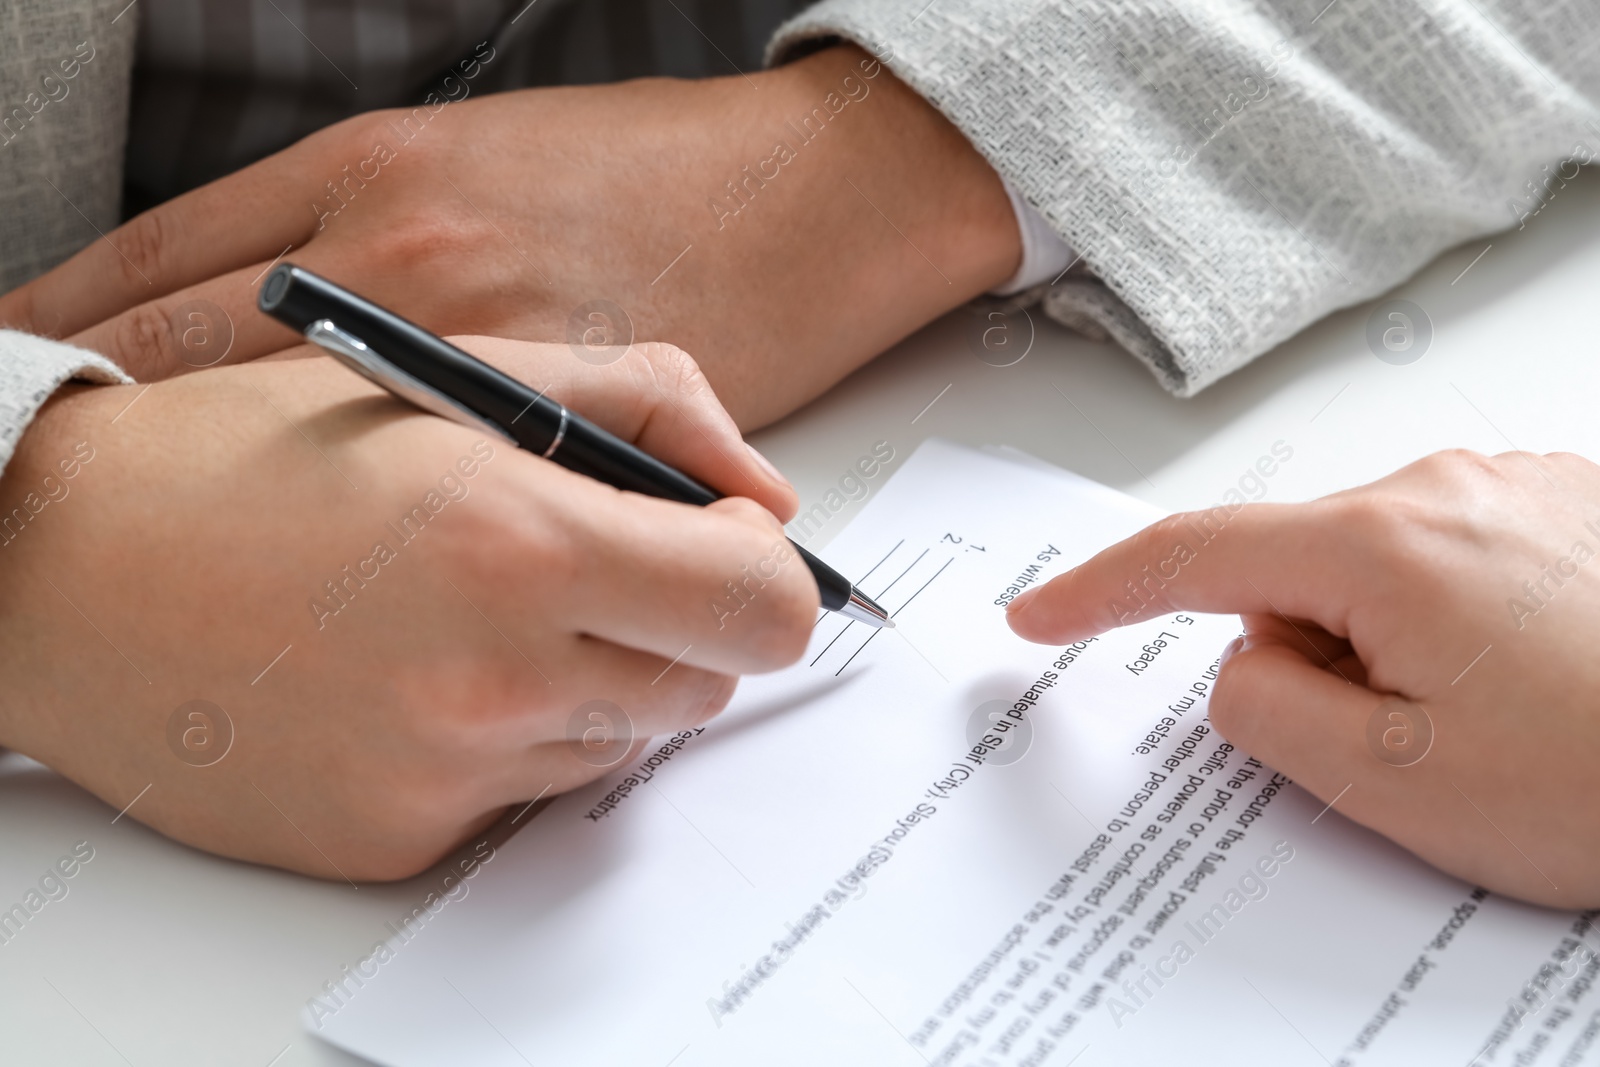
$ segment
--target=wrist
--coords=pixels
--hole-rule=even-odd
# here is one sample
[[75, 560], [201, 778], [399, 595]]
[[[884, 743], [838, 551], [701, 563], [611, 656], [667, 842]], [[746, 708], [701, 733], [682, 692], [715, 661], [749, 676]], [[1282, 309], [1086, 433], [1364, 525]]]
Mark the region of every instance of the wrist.
[[45, 734], [60, 727], [60, 717], [49, 699], [52, 659], [42, 653], [46, 626], [41, 625], [40, 614], [51, 615], [66, 604], [41, 604], [41, 597], [58, 597], [41, 579], [52, 569], [41, 565], [41, 553], [62, 536], [59, 524], [70, 519], [73, 495], [88, 479], [83, 475], [95, 452], [82, 415], [87, 397], [102, 391], [98, 386], [65, 385], [43, 404], [29, 425], [0, 478], [0, 678], [5, 679], [7, 699], [0, 702], [0, 747], [44, 759], [50, 746]]
[[1058, 280], [1079, 258], [1074, 249], [1065, 242], [1043, 216], [1025, 200], [1010, 182], [1004, 182], [1020, 234], [1021, 242], [1020, 262], [1015, 272], [1005, 281], [991, 290], [996, 296], [1009, 296], [1026, 291], [1042, 283]]
[[[578, 178], [546, 195], [563, 198], [552, 213], [572, 219], [575, 234], [592, 237], [596, 212], [611, 220], [572, 262], [568, 290], [607, 289], [627, 310], [637, 339], [668, 340], [692, 354], [742, 429], [764, 425], [800, 406], [927, 323], [1012, 277], [1021, 258], [1017, 221], [1000, 178], [955, 127], [879, 62], [855, 46], [838, 46], [770, 71], [694, 82], [638, 81], [589, 91], [551, 90], [528, 101], [548, 101], [594, 151], [558, 173]], [[596, 124], [614, 136], [594, 138]]]
[[714, 191], [705, 250], [720, 258], [714, 287], [704, 288], [726, 309], [704, 336], [681, 335], [743, 429], [763, 425], [796, 408], [936, 318], [1003, 283], [1017, 271], [1022, 251], [1016, 217], [1000, 177], [954, 126], [882, 64], [856, 46], [838, 46], [753, 77], [756, 89], [737, 76], [702, 84], [705, 96], [694, 114], [697, 168]]
[[868, 226], [875, 224], [880, 237], [870, 261], [861, 265], [863, 275], [885, 272], [900, 282], [891, 295], [930, 310], [928, 320], [1006, 282], [1021, 264], [1022, 242], [1014, 210], [1001, 177], [955, 125], [872, 55], [855, 44], [840, 44], [772, 72], [785, 80], [785, 92], [797, 105], [798, 116], [811, 115], [816, 108], [849, 121], [837, 122], [833, 181], [843, 186], [834, 192]]

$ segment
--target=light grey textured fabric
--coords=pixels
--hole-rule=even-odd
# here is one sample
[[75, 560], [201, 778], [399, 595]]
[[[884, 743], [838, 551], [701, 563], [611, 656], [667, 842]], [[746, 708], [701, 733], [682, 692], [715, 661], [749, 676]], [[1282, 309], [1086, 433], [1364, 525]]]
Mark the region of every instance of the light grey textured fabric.
[[103, 384], [128, 384], [133, 381], [114, 364], [100, 355], [69, 345], [10, 330], [0, 330], [0, 472], [8, 464], [24, 431], [49, 396], [66, 381], [74, 379]]
[[[0, 5], [0, 210], [0, 291], [6, 291], [58, 262], [118, 223], [124, 138], [137, 13], [98, 0], [8, 0]], [[46, 399], [69, 378], [108, 383], [130, 381], [109, 360], [81, 349], [8, 330], [0, 330], [0, 472], [9, 461], [21, 436]]]
[[1075, 270], [1060, 285], [1032, 294], [1053, 318], [1111, 336], [1149, 365], [1164, 386], [1189, 396], [1336, 309], [1363, 301], [1400, 283], [1449, 246], [1516, 225], [1600, 150], [1600, 2], [1593, 0], [996, 0], [824, 0], [783, 27], [768, 50], [776, 62], [841, 36], [883, 55], [893, 71], [946, 114], [1083, 258], [1093, 277]]
[[[1327, 313], [1383, 292], [1453, 244], [1517, 224], [1600, 149], [1600, 0], [824, 0], [779, 31], [767, 54], [776, 60], [841, 36], [883, 53], [896, 72], [948, 115], [1083, 258], [1057, 283], [1026, 295], [1069, 326], [1114, 339], [1143, 359], [1170, 390], [1188, 396]], [[118, 0], [6, 0], [0, 13], [0, 291], [34, 275], [116, 224], [137, 5]], [[520, 82], [545, 80], [548, 57], [588, 56], [611, 74], [643, 73], [627, 33], [597, 21], [602, 10], [660, 13], [648, 53], [690, 54], [671, 42], [708, 40], [723, 62], [751, 27], [799, 0], [704, 0], [667, 12], [649, 0], [607, 0], [607, 5], [565, 3], [561, 33], [530, 14], [516, 30], [541, 29], [522, 62], [502, 64]], [[0, 333], [0, 464], [54, 384], [73, 374], [112, 381], [113, 369], [76, 350]], [[213, 15], [255, 11], [267, 36], [302, 55], [295, 69], [313, 70], [309, 41], [278, 26], [257, 1], [161, 0], [161, 15], [192, 2]], [[436, 0], [463, 17], [464, 42], [491, 16], [530, 8], [507, 0]], [[236, 108], [227, 122], [198, 124], [204, 138], [231, 147], [243, 143]], [[196, 116], [171, 107], [147, 110], [154, 128], [196, 129]], [[326, 10], [403, 12], [385, 0], [329, 0]], [[162, 18], [171, 34], [225, 23]], [[361, 51], [362, 33], [336, 33], [328, 37]]]
[[127, 0], [5, 0], [0, 3], [0, 293], [46, 270], [118, 223], [129, 84], [138, 10], [122, 12]]

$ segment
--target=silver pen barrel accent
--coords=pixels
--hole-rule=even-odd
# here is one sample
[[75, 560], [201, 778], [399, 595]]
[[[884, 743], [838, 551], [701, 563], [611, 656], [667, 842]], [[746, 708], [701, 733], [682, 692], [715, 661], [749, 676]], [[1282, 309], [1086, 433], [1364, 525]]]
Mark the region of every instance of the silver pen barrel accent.
[[852, 588], [850, 600], [838, 609], [838, 613], [848, 618], [879, 628], [894, 628], [895, 624], [884, 609], [869, 598]]

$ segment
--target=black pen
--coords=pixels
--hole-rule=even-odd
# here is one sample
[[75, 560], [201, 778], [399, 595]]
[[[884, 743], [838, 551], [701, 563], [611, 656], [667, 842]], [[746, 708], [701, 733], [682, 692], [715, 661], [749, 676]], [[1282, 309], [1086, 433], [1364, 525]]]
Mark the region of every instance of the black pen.
[[[700, 506], [710, 504], [722, 495], [583, 418], [560, 404], [401, 317], [309, 271], [284, 262], [269, 274], [258, 293], [259, 310], [286, 324], [366, 378], [424, 410], [491, 433], [571, 470], [624, 490]], [[818, 582], [823, 607], [875, 627], [894, 627], [886, 611], [836, 571], [797, 544], [793, 547]]]

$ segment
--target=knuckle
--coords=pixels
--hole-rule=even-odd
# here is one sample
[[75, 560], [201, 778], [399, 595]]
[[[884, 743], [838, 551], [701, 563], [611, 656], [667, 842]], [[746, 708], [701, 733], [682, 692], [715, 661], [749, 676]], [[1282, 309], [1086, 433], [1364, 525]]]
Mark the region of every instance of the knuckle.
[[1252, 735], [1250, 716], [1247, 711], [1251, 707], [1249, 675], [1254, 653], [1246, 649], [1227, 658], [1219, 670], [1208, 706], [1208, 714], [1213, 725], [1224, 738], [1237, 746], [1249, 748]]
[[305, 143], [327, 142], [341, 147], [349, 144], [365, 146], [376, 140], [394, 136], [392, 123], [409, 113], [401, 109], [389, 109], [360, 114], [338, 121], [308, 136]]
[[1572, 452], [1556, 451], [1544, 455], [1536, 461], [1547, 467], [1564, 480], [1570, 480], [1569, 484], [1576, 487], [1585, 495], [1593, 494], [1600, 485], [1600, 467], [1587, 457]]
[[285, 149], [286, 152], [301, 153], [312, 153], [319, 149], [344, 145], [346, 140], [362, 120], [382, 115], [386, 112], [376, 111], [332, 122], [313, 131]]
[[1486, 468], [1492, 464], [1491, 458], [1475, 450], [1459, 447], [1454, 447], [1435, 451], [1418, 462], [1425, 464], [1434, 464], [1446, 469], [1482, 467]]
[[1542, 458], [1551, 463], [1564, 467], [1585, 466], [1589, 465], [1589, 461], [1578, 454], [1564, 451], [1556, 451], [1544, 454]]
[[751, 555], [753, 549], [756, 556], [766, 553], [771, 547], [771, 536], [781, 533], [782, 528], [775, 516], [762, 505], [746, 497], [730, 496], [716, 501], [712, 506], [715, 510], [736, 521], [741, 527], [741, 535], [749, 539], [739, 546], [742, 552], [741, 559]]
[[693, 681], [686, 702], [685, 727], [692, 727], [700, 725], [720, 714], [731, 700], [737, 685], [737, 677], [709, 671], [701, 671]]
[[169, 325], [167, 316], [156, 304], [146, 303], [137, 306], [120, 316], [116, 322], [110, 339], [111, 351], [107, 355], [121, 365], [125, 371], [137, 380], [150, 380], [167, 375], [172, 360], [169, 348]]
[[737, 688], [738, 680], [736, 676], [717, 674], [713, 674], [714, 686], [706, 701], [707, 718], [720, 714], [728, 706]]
[[[435, 263], [457, 263], [471, 260], [485, 235], [477, 232], [484, 225], [477, 215], [452, 207], [421, 213], [409, 214], [401, 224], [385, 227], [370, 237], [378, 255], [390, 261], [426, 266]], [[488, 239], [497, 239], [493, 233], [487, 233]]]
[[1367, 540], [1387, 534], [1398, 518], [1395, 506], [1399, 501], [1386, 495], [1374, 492], [1358, 492], [1346, 496], [1329, 498], [1318, 503], [1336, 514], [1341, 528], [1351, 531], [1358, 539]]
[[41, 323], [37, 321], [35, 286], [25, 285], [0, 298], [0, 328], [14, 328], [41, 335], [47, 335], [50, 331]]
[[1415, 466], [1438, 484], [1453, 490], [1458, 490], [1490, 480], [1498, 481], [1503, 480], [1507, 460], [1514, 460], [1520, 453], [1505, 453], [1492, 457], [1465, 448], [1453, 448], [1436, 452], [1418, 461]]
[[159, 210], [152, 210], [137, 216], [121, 227], [110, 239], [113, 246], [120, 254], [117, 258], [117, 264], [125, 281], [131, 286], [147, 286], [156, 280], [167, 257], [170, 243], [167, 224]]
[[1336, 498], [1322, 503], [1329, 513], [1330, 525], [1344, 533], [1345, 542], [1370, 561], [1391, 560], [1403, 550], [1413, 504], [1403, 493], [1393, 496], [1375, 493], [1358, 493], [1345, 498]]
[[643, 359], [658, 388], [668, 395], [694, 395], [708, 388], [708, 382], [696, 361], [684, 350], [669, 343], [652, 341], [636, 344], [632, 347]]
[[650, 341], [640, 343], [633, 346], [658, 374], [668, 381], [679, 381], [687, 379], [699, 379], [703, 377], [697, 363], [685, 350], [667, 342]]
[[[530, 678], [527, 664], [504, 644], [484, 646], [494, 651], [474, 656], [468, 661], [435, 672], [406, 671], [408, 693], [395, 713], [398, 735], [415, 739], [419, 747], [446, 759], [465, 756], [491, 742], [503, 725], [526, 714], [531, 703], [542, 712], [543, 686], [537, 678]], [[471, 606], [462, 603], [453, 620], [464, 629], [478, 621]]]
[[1340, 531], [1360, 566], [1376, 568], [1376, 572], [1391, 577], [1422, 575], [1435, 568], [1442, 538], [1448, 537], [1452, 520], [1448, 514], [1442, 514], [1432, 500], [1412, 493], [1396, 492], [1357, 493], [1334, 504], [1330, 510], [1328, 525]]

